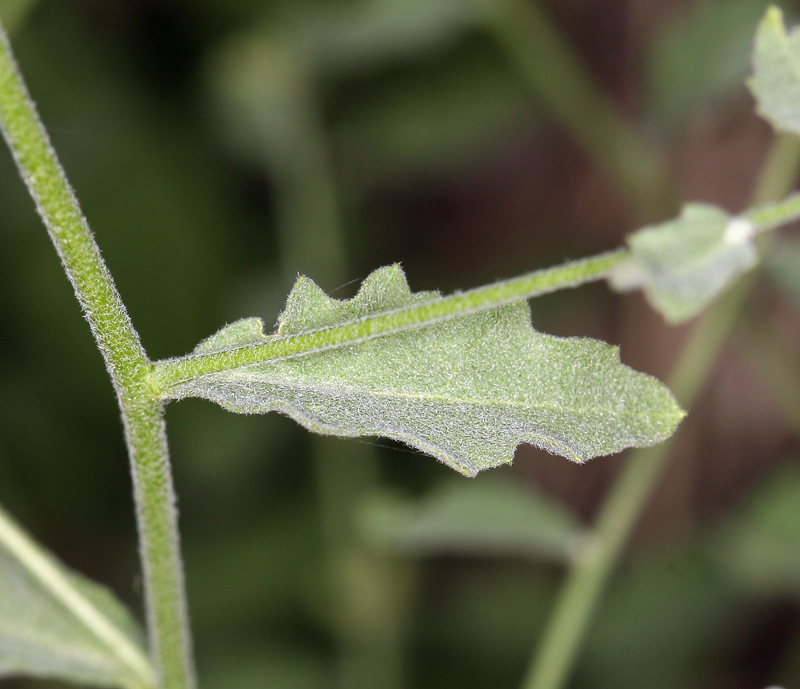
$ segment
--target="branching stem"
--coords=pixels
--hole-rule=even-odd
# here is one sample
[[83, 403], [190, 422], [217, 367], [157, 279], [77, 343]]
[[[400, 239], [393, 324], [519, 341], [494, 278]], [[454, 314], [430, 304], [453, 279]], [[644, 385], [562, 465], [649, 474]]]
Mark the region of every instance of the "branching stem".
[[318, 352], [432, 324], [566, 288], [576, 286], [607, 277], [612, 269], [629, 258], [629, 252], [624, 248], [593, 257], [568, 263], [557, 267], [534, 272], [520, 277], [390, 312], [311, 332], [286, 337], [274, 336], [262, 344], [240, 347], [206, 355], [196, 355], [156, 362], [154, 395], [164, 395], [176, 383], [202, 375], [284, 358]]
[[195, 683], [171, 475], [165, 437], [161, 404], [151, 400], [153, 366], [148, 360], [96, 244], [17, 69], [7, 37], [0, 25], [0, 127], [55, 247], [103, 356], [117, 394], [123, 418], [133, 477], [147, 601], [150, 646], [160, 685], [164, 689], [191, 689]]
[[[523, 689], [561, 689], [568, 679], [601, 596], [629, 537], [656, 483], [674, 442], [674, 438], [655, 447], [635, 450], [620, 473], [598, 514], [591, 545], [569, 573], [522, 685]], [[747, 297], [753, 281], [752, 276], [747, 276], [731, 289], [697, 325], [672, 370], [667, 383], [683, 407], [689, 407], [702, 389]], [[785, 195], [794, 181], [800, 161], [800, 139], [785, 134], [777, 139], [763, 167], [753, 198], [754, 203], [763, 204]], [[800, 196], [795, 195], [777, 203], [761, 206], [745, 216], [760, 232], [791, 221], [800, 215]]]

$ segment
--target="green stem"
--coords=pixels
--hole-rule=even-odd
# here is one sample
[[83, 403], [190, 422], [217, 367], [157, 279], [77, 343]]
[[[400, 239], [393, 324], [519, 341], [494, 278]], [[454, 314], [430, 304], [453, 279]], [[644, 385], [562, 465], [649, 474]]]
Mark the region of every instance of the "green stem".
[[613, 269], [629, 257], [629, 253], [625, 248], [472, 290], [394, 311], [331, 327], [293, 336], [272, 336], [262, 343], [205, 355], [194, 355], [156, 362], [154, 395], [167, 395], [172, 385], [199, 376], [272, 360], [317, 352], [431, 324], [548, 293], [562, 288], [573, 287], [592, 281], [606, 278]]
[[755, 231], [759, 233], [771, 230], [794, 221], [800, 218], [800, 194], [793, 194], [778, 202], [759, 206], [750, 210], [742, 216], [753, 224]]
[[[600, 510], [589, 547], [569, 573], [522, 685], [524, 689], [560, 689], [567, 680], [608, 580], [638, 519], [654, 487], [675, 440], [675, 436], [659, 446], [633, 451]], [[749, 275], [732, 288], [697, 325], [672, 370], [667, 383], [683, 407], [689, 408], [704, 385], [751, 289], [753, 277]], [[797, 139], [782, 137], [777, 139], [764, 165], [762, 175], [753, 198], [753, 203], [763, 203], [786, 194], [794, 179], [800, 159]], [[784, 174], [775, 174], [778, 167]]]
[[8, 40], [0, 25], [0, 127], [55, 247], [103, 356], [117, 394], [122, 413], [133, 474], [147, 601], [151, 650], [161, 686], [167, 689], [188, 689], [194, 686], [193, 669], [172, 484], [160, 404], [152, 402], [152, 365], [147, 358], [89, 228], [36, 112], [14, 60]]
[[[668, 457], [675, 441], [671, 439], [657, 446], [634, 451], [615, 482], [600, 511], [589, 544], [569, 574], [522, 686], [526, 689], [557, 689], [565, 683], [607, 581]], [[680, 356], [667, 383], [683, 408], [691, 406], [709, 373], [724, 342], [732, 327], [747, 290], [740, 284], [727, 294], [695, 328], [689, 342]]]

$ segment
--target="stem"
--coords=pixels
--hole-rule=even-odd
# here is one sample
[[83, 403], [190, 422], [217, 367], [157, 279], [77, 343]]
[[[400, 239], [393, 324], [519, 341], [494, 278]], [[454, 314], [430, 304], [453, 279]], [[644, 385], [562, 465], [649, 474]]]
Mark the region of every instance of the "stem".
[[778, 202], [759, 206], [750, 210], [742, 216], [753, 224], [757, 233], [765, 232], [800, 219], [800, 194], [793, 194]]
[[570, 133], [594, 163], [611, 178], [644, 220], [654, 220], [673, 215], [677, 208], [677, 194], [670, 179], [665, 162], [658, 152], [626, 122], [618, 107], [593, 80], [569, 44], [538, 3], [527, 0], [504, 0], [497, 2], [481, 2], [490, 27], [510, 58], [559, 123]]
[[[658, 446], [634, 451], [614, 484], [599, 513], [590, 544], [568, 575], [523, 683], [523, 689], [560, 689], [568, 678], [608, 580], [633, 528], [653, 489], [675, 440], [674, 436], [670, 440]], [[704, 385], [750, 291], [754, 278], [750, 275], [738, 282], [709, 312], [697, 325], [672, 370], [667, 383], [683, 407], [690, 407]], [[756, 186], [753, 201], [758, 204], [783, 196], [792, 185], [800, 158], [800, 147], [795, 137], [778, 137], [763, 167], [762, 178]], [[778, 167], [784, 174], [775, 174]]]
[[188, 689], [194, 686], [193, 669], [171, 476], [166, 445], [161, 405], [151, 401], [152, 369], [96, 244], [17, 69], [7, 37], [0, 25], [0, 127], [59, 256], [103, 356], [120, 403], [132, 470], [144, 573], [151, 651], [161, 687], [168, 689]]
[[123, 402], [123, 419], [131, 462], [147, 608], [147, 620], [151, 652], [163, 689], [193, 689], [196, 684], [187, 611], [184, 576], [178, 537], [176, 502], [169, 460], [162, 402], [136, 400]]
[[211, 354], [195, 355], [156, 362], [154, 395], [168, 395], [170, 386], [193, 377], [273, 360], [318, 352], [436, 323], [555, 291], [562, 288], [573, 287], [607, 277], [611, 270], [629, 257], [629, 253], [625, 248], [569, 263], [447, 297], [319, 330], [287, 337], [274, 336], [259, 344], [235, 348]]
[[[674, 438], [654, 447], [633, 451], [600, 510], [589, 544], [568, 575], [523, 685], [524, 689], [556, 689], [563, 686], [573, 665], [606, 583], [649, 496], [674, 443]], [[714, 362], [732, 327], [748, 290], [741, 281], [735, 289], [728, 293], [696, 327], [673, 369], [667, 384], [683, 408], [691, 406], [712, 368]]]

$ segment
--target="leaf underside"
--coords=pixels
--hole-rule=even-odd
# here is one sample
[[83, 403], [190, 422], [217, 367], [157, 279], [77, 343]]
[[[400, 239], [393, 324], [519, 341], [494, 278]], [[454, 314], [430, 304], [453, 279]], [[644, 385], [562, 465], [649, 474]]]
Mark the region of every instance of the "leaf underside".
[[[25, 675], [57, 678], [85, 685], [139, 689], [149, 685], [130, 669], [50, 592], [11, 552], [0, 545], [0, 676]], [[78, 574], [69, 571], [53, 559], [48, 557], [64, 579], [68, 581], [76, 595], [86, 600], [134, 646], [141, 648], [142, 632], [125, 609], [108, 590]], [[142, 648], [141, 655], [146, 658], [146, 653]]]
[[784, 131], [800, 134], [800, 33], [795, 29], [787, 34], [781, 10], [774, 6], [769, 8], [756, 33], [753, 61], [754, 73], [747, 83], [757, 103], [757, 111], [777, 129]]
[[[344, 436], [381, 436], [398, 440], [432, 455], [466, 476], [511, 461], [517, 444], [528, 443], [578, 462], [631, 447], [656, 444], [670, 435], [684, 414], [669, 391], [655, 379], [620, 364], [617, 348], [589, 339], [549, 337], [533, 330], [525, 301], [334, 349], [205, 375], [172, 386], [169, 398], [203, 397], [239, 413], [283, 412], [314, 432]], [[438, 293], [411, 293], [399, 265], [378, 269], [367, 278], [353, 300], [332, 300], [309, 279], [299, 278], [281, 315], [278, 335], [292, 335], [342, 323], [436, 298]], [[233, 323], [199, 345], [194, 353], [201, 354], [263, 342], [262, 322], [255, 318]]]
[[618, 290], [642, 288], [649, 303], [671, 323], [680, 323], [697, 315], [704, 309], [735, 279], [757, 263], [757, 252], [749, 236], [730, 239], [729, 228], [736, 220], [717, 207], [705, 204], [692, 203], [685, 205], [679, 217], [657, 225], [645, 228], [628, 236], [627, 240], [632, 256], [631, 260], [620, 265], [610, 277], [611, 285]]

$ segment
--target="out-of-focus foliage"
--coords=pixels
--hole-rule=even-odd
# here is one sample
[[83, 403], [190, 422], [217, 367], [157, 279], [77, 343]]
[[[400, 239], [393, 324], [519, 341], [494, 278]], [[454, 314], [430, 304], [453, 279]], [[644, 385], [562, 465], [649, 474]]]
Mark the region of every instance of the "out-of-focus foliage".
[[709, 108], [737, 93], [744, 93], [743, 82], [749, 71], [753, 39], [753, 28], [761, 18], [768, 3], [764, 0], [701, 0], [678, 10], [660, 26], [646, 47], [645, 67], [649, 100], [648, 105], [654, 116], [665, 125], [672, 128], [682, 125], [693, 114]]
[[786, 595], [795, 598], [800, 597], [800, 523], [796, 518], [800, 505], [800, 475], [795, 462], [790, 462], [756, 490], [720, 539], [720, 555], [736, 582], [763, 595]]
[[793, 240], [785, 240], [781, 239], [770, 254], [765, 266], [768, 278], [782, 294], [800, 309], [800, 242]]
[[538, 561], [570, 562], [580, 557], [586, 536], [573, 515], [556, 503], [530, 489], [524, 489], [509, 481], [486, 476], [479, 481], [463, 482], [449, 482], [429, 492], [422, 500], [415, 502], [385, 491], [366, 497], [362, 505], [359, 520], [364, 537], [378, 548], [399, 554], [415, 556], [468, 555], [487, 555], [529, 558]]
[[759, 26], [753, 56], [754, 73], [748, 84], [756, 99], [758, 112], [778, 130], [800, 134], [800, 116], [798, 116], [798, 106], [800, 99], [800, 35], [796, 30], [786, 31], [782, 12], [774, 6], [769, 9]]
[[[414, 3], [416, 19], [404, 19], [399, 3], [132, 0], [119, 3], [39, 1], [12, 36], [22, 70], [150, 356], [181, 355], [223, 324], [256, 314], [272, 325], [301, 262], [282, 249], [284, 230], [328, 258], [323, 225], [333, 219], [343, 231], [349, 267], [344, 277], [310, 273], [334, 297], [345, 299], [374, 267], [398, 260], [420, 289], [466, 287], [612, 247], [637, 226], [608, 173], [602, 174], [524, 77], [524, 71], [472, 17]], [[475, 547], [390, 555], [387, 562], [409, 576], [385, 577], [407, 619], [391, 619], [357, 558], [334, 551], [329, 569], [319, 503], [325, 478], [309, 459], [313, 440], [282, 416], [233, 416], [203, 401], [186, 400], [167, 409], [201, 687], [332, 687], [338, 660], [350, 651], [334, 631], [375, 610], [401, 635], [402, 665], [385, 687], [515, 689], [552, 606], [563, 568], [549, 556], [506, 557], [529, 499], [486, 508], [497, 521], [481, 556]], [[729, 352], [714, 378], [722, 387], [697, 402], [664, 486], [590, 634], [573, 686], [763, 687], [778, 680], [800, 628], [787, 566], [773, 588], [751, 586], [754, 567], [742, 549], [756, 537], [775, 564], [790, 562], [789, 516], [767, 528], [770, 500], [789, 506], [789, 480], [760, 495], [751, 513], [728, 512], [772, 465], [797, 438], [759, 416], [758, 384], [732, 382]], [[141, 592], [129, 476], [113, 391], [57, 260], [8, 155], [0, 155], [0, 502], [71, 567], [108, 584], [141, 615]], [[647, 129], [672, 147], [666, 152], [679, 170], [703, 170], [693, 187], [699, 201], [743, 203], [741, 187], [726, 187], [735, 167], [752, 180], [768, 138], [767, 128], [750, 117], [747, 99], [728, 98], [744, 65], [760, 3], [725, 3], [640, 3], [549, 2], [541, 8], [562, 31], [569, 49], [638, 132]], [[539, 300], [532, 305], [536, 330], [622, 342], [622, 361], [661, 375], [674, 354], [674, 333], [647, 319], [637, 297], [620, 297], [592, 287]], [[415, 522], [384, 514], [379, 536], [395, 539], [428, 518], [443, 540], [473, 517], [433, 509], [447, 468], [394, 446], [377, 448], [379, 490], [410, 497], [381, 507], [414, 508]], [[568, 502], [568, 509], [590, 520], [617, 460], [595, 460], [583, 468], [520, 450], [507, 478]], [[330, 596], [332, 572], [352, 572], [360, 608], [343, 611]], [[680, 127], [700, 107], [712, 133], [703, 140]], [[799, 279], [787, 251], [774, 255], [783, 286]], [[365, 29], [369, 13], [395, 18], [393, 35]], [[354, 498], [343, 510], [355, 523], [376, 506]], [[321, 31], [326, 52], [310, 71], [307, 57]], [[355, 457], [365, 446], [343, 441], [336, 451]], [[715, 537], [721, 532], [733, 534], [723, 559]], [[3, 687], [44, 687], [44, 682], [3, 680]], [[582, 108], [587, 131], [597, 124], [592, 108]], [[710, 521], [719, 528], [704, 546]], [[643, 35], [632, 32], [653, 16]]]

